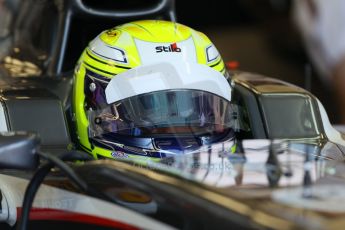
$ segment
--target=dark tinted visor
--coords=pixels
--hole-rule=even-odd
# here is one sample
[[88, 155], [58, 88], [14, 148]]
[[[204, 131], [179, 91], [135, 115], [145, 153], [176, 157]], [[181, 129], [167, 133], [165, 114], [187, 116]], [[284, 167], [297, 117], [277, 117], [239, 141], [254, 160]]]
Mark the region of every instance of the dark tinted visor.
[[164, 90], [140, 95], [125, 99], [92, 111], [88, 111], [89, 118], [91, 137], [99, 136], [110, 133], [132, 136], [149, 136], [177, 134], [180, 135], [210, 135], [226, 133], [233, 127], [231, 106], [230, 102], [219, 96], [207, 92], [195, 90]]

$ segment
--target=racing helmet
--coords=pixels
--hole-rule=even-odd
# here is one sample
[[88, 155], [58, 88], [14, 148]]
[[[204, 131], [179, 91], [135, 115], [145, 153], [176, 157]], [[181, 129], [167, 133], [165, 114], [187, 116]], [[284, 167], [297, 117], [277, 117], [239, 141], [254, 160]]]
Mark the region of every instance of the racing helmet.
[[78, 144], [80, 148], [90, 153], [96, 158], [129, 158], [158, 160], [170, 155], [186, 153], [196, 151], [202, 146], [233, 138], [234, 134], [232, 127], [231, 110], [231, 89], [224, 63], [218, 51], [206, 35], [184, 25], [174, 22], [158, 20], [142, 20], [123, 24], [102, 32], [90, 42], [83, 52], [77, 63], [74, 73], [74, 83], [72, 108]]

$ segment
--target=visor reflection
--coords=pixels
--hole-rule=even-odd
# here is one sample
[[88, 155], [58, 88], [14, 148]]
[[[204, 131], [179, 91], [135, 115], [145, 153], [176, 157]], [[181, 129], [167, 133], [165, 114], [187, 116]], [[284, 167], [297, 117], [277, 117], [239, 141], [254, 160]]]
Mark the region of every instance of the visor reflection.
[[94, 136], [98, 136], [107, 133], [114, 133], [122, 135], [138, 136], [155, 134], [186, 134], [191, 133], [194, 135], [201, 135], [217, 133], [221, 133], [229, 130], [232, 124], [231, 107], [228, 101], [220, 97], [207, 92], [192, 90], [167, 90], [163, 91], [159, 91], [137, 96], [120, 101], [93, 111], [89, 111], [89, 115], [90, 129]]

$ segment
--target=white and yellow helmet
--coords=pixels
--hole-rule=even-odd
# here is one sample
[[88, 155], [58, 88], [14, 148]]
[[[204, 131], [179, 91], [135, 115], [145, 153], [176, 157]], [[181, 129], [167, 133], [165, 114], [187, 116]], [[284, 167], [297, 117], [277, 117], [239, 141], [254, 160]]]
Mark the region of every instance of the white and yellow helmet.
[[102, 157], [127, 157], [159, 159], [170, 154], [176, 154], [194, 151], [201, 146], [232, 137], [230, 110], [231, 90], [227, 77], [224, 63], [219, 53], [207, 36], [186, 26], [174, 22], [157, 20], [144, 20], [124, 24], [102, 32], [84, 50], [78, 62], [74, 75], [73, 112], [79, 144], [81, 148], [92, 154], [95, 158]]

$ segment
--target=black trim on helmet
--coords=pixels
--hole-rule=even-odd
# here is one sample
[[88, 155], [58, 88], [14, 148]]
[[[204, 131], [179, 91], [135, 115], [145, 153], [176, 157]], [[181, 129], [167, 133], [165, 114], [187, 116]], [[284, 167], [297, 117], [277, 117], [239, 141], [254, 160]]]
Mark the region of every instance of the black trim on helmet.
[[91, 152], [93, 150], [91, 149], [90, 149], [81, 144], [79, 144], [80, 147], [88, 152]]
[[86, 54], [92, 59], [101, 63], [104, 64], [115, 67], [125, 69], [131, 69], [131, 67], [127, 67], [114, 64], [111, 64], [104, 61], [100, 60], [96, 58], [91, 55], [90, 54], [86, 49]]
[[[131, 67], [127, 67], [114, 64], [110, 64], [106, 62], [100, 60], [96, 58], [91, 56], [88, 52], [86, 52], [89, 57], [95, 60], [104, 64], [106, 64], [110, 66], [114, 66], [120, 68], [127, 69], [131, 69]], [[106, 58], [108, 58], [104, 56], [93, 51], [93, 53], [94, 53], [98, 56], [100, 56]], [[109, 59], [111, 60], [119, 62], [120, 61], [113, 59]]]
[[221, 63], [222, 60], [220, 58], [219, 61], [216, 63], [212, 65], [210, 65], [210, 67], [214, 67]]
[[116, 73], [114, 73], [106, 71], [103, 70], [95, 67], [89, 64], [85, 61], [83, 61], [84, 64], [89, 67], [98, 71], [102, 72], [106, 74], [112, 75], [116, 75]]

